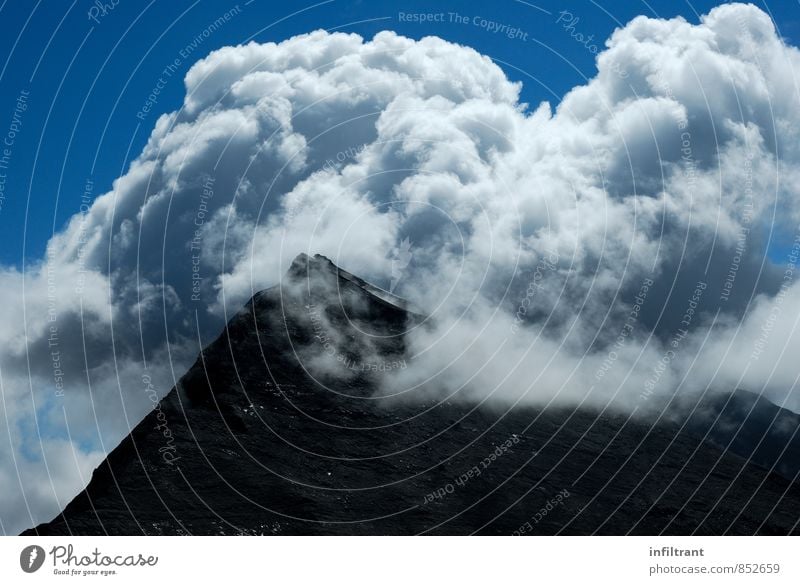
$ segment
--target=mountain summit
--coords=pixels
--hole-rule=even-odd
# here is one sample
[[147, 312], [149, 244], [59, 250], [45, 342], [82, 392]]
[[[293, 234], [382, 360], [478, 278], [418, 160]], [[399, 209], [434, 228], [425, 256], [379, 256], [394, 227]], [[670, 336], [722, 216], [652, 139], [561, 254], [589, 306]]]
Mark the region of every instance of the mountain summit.
[[506, 412], [470, 404], [388, 399], [376, 392], [382, 378], [415, 366], [405, 352], [404, 337], [409, 328], [425, 326], [425, 319], [403, 300], [343, 270], [323, 256], [298, 255], [279, 285], [256, 294], [202, 353], [184, 377], [97, 468], [88, 486], [57, 517], [25, 534], [555, 534], [691, 534], [782, 534], [797, 532], [800, 486], [727, 450], [725, 445], [705, 440], [698, 419], [688, 424], [665, 417], [656, 424], [583, 408], [516, 407]]

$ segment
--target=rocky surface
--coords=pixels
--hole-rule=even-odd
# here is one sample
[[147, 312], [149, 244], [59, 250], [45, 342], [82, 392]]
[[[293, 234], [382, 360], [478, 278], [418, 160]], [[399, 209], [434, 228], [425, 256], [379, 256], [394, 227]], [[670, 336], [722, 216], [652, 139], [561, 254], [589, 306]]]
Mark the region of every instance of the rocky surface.
[[[57, 517], [27, 534], [594, 534], [783, 534], [799, 532], [800, 486], [790, 481], [797, 466], [796, 450], [781, 454], [787, 434], [755, 446], [773, 414], [789, 429], [792, 415], [770, 404], [758, 404], [757, 424], [736, 436], [728, 429], [742, 413], [720, 402], [704, 401], [705, 415], [663, 417], [656, 425], [618, 413], [600, 414], [590, 409], [487, 408], [452, 402], [439, 403], [375, 398], [378, 377], [412, 365], [403, 361], [403, 332], [409, 327], [426, 327], [425, 319], [401, 301], [338, 269], [326, 258], [300, 256], [281, 285], [258, 294], [232, 319], [219, 339], [208, 347], [181, 381], [96, 470], [88, 487]], [[703, 439], [715, 412], [725, 421]], [[734, 404], [748, 403], [739, 393]]]

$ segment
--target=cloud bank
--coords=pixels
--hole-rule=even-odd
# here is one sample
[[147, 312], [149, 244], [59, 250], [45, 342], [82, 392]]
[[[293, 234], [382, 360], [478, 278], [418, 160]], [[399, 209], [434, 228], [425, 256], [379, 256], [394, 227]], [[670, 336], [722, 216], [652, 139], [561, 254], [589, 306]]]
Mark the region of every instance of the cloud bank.
[[429, 312], [435, 325], [410, 333], [408, 367], [387, 377], [386, 392], [510, 403], [584, 402], [638, 409], [673, 393], [745, 387], [799, 410], [791, 358], [800, 351], [796, 326], [800, 297], [795, 271], [800, 245], [800, 132], [798, 80], [800, 53], [780, 39], [769, 17], [752, 5], [728, 4], [715, 9], [696, 23], [639, 17], [614, 33], [597, 57], [597, 76], [569, 92], [557, 106], [520, 104], [520, 87], [485, 55], [432, 36], [417, 41], [386, 31], [367, 41], [358, 35], [318, 31], [276, 43], [224, 47], [195, 64], [187, 74], [183, 108], [158, 118], [147, 144], [128, 171], [49, 242], [45, 259], [23, 272], [0, 271], [0, 368], [4, 408], [0, 471], [2, 530], [9, 534], [49, 518], [88, 480], [92, 468], [152, 406], [153, 389], [164, 395], [199, 351], [252, 293], [277, 283], [297, 253], [324, 254], [349, 271], [391, 289]]

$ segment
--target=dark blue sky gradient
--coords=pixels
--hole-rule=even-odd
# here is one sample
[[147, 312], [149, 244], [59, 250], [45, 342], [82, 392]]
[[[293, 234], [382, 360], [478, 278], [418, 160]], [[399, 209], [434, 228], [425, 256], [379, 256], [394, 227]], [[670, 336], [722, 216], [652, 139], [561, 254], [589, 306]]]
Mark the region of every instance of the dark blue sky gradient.
[[[180, 108], [184, 92], [182, 78], [193, 63], [216, 48], [250, 41], [275, 41], [320, 28], [356, 32], [368, 38], [385, 28], [413, 38], [434, 35], [472, 47], [496, 60], [512, 79], [524, 82], [523, 100], [534, 106], [545, 99], [555, 105], [563, 94], [595, 74], [594, 56], [554, 21], [565, 8], [580, 19], [574, 30], [593, 36], [599, 47], [614, 29], [639, 14], [664, 17], [683, 16], [692, 22], [720, 2], [646, 1], [611, 2], [612, 10], [590, 1], [555, 2], [551, 0], [479, 2], [381, 1], [277, 2], [267, 0], [239, 1], [240, 13], [199, 44], [186, 58], [180, 54], [203, 30], [237, 3], [177, 0], [145, 2], [122, 0], [94, 22], [87, 17], [94, 0], [5, 1], [0, 6], [0, 17], [5, 34], [0, 39], [0, 134], [7, 135], [21, 91], [30, 91], [20, 130], [14, 138], [5, 179], [0, 220], [0, 264], [19, 266], [40, 260], [49, 236], [79, 209], [88, 178], [93, 182], [92, 195], [103, 194], [141, 150], [159, 114]], [[794, 45], [800, 33], [796, 1], [756, 3], [771, 13], [782, 35]], [[512, 40], [471, 24], [474, 16], [517, 27], [527, 34], [527, 40]], [[181, 61], [144, 120], [136, 118], [167, 64]], [[400, 22], [399, 13], [444, 12], [444, 22]], [[467, 25], [450, 22], [450, 11], [469, 18]]]

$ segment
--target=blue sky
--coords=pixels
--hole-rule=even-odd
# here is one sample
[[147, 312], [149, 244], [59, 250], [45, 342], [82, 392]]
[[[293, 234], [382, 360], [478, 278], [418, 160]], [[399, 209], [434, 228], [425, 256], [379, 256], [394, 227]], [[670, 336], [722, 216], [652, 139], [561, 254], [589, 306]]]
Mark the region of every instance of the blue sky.
[[[594, 55], [557, 22], [559, 13], [566, 9], [579, 19], [572, 30], [601, 43], [614, 29], [639, 14], [667, 17], [682, 15], [692, 22], [718, 2], [704, 1], [633, 0], [614, 4], [613, 13], [591, 1], [557, 2], [552, 0], [480, 2], [438, 2], [432, 10], [430, 2], [347, 2], [335, 0], [319, 4], [300, 2], [239, 1], [240, 12], [183, 57], [181, 53], [207, 26], [237, 3], [180, 0], [150, 3], [121, 0], [104, 14], [95, 8], [95, 21], [87, 17], [94, 4], [88, 0], [23, 2], [4, 1], [0, 7], [5, 34], [0, 40], [4, 59], [0, 73], [0, 133], [10, 127], [21, 92], [29, 92], [26, 111], [19, 113], [20, 130], [14, 137], [7, 167], [0, 216], [0, 264], [20, 266], [41, 258], [47, 239], [79, 210], [88, 179], [92, 181], [91, 197], [106, 192], [143, 146], [158, 115], [179, 108], [183, 97], [182, 77], [195, 61], [218, 47], [254, 40], [261, 42], [277, 41], [318, 28], [352, 31], [367, 37], [387, 28], [416, 39], [431, 34], [472, 47], [496, 60], [512, 79], [524, 82], [523, 100], [535, 106], [544, 99], [555, 104], [565, 92], [594, 74]], [[795, 45], [800, 32], [795, 1], [757, 3], [772, 14], [782, 35]], [[151, 112], [137, 117], [167, 64], [176, 64]], [[475, 19], [518, 27], [522, 38], [511, 40], [475, 23]], [[442, 13], [441, 22], [407, 22], [406, 13]], [[451, 12], [467, 18], [462, 25], [456, 22]]]

